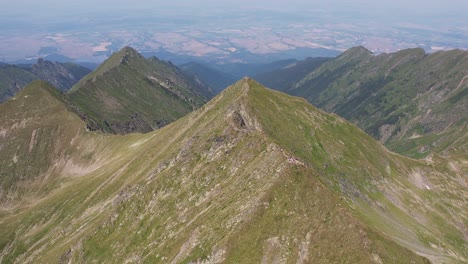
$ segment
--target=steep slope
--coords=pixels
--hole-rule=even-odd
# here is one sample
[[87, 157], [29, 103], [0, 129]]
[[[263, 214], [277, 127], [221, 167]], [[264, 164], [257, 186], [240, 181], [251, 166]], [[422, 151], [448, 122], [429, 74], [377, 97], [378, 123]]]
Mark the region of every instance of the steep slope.
[[217, 94], [230, 85], [236, 82], [236, 78], [230, 75], [214, 69], [200, 63], [192, 62], [191, 63], [187, 63], [179, 66], [184, 72], [190, 75], [199, 80], [207, 85]]
[[0, 66], [0, 103], [1, 103], [14, 96], [14, 95], [28, 84], [37, 78], [35, 75], [23, 68], [13, 65], [5, 64]]
[[114, 54], [92, 73], [88, 75], [72, 88], [68, 94], [71, 100], [81, 112], [90, 129], [123, 134], [131, 132], [147, 132], [165, 125], [196, 109], [206, 102], [211, 92], [184, 75], [174, 66], [154, 58], [146, 59], [135, 50], [130, 47], [126, 47]]
[[210, 88], [206, 86], [206, 84], [190, 76], [185, 73], [180, 69], [169, 61], [170, 62], [163, 61], [153, 56], [148, 59], [154, 66], [158, 68], [158, 72], [161, 76], [170, 80], [171, 82], [176, 83], [183, 87], [185, 87], [191, 91], [195, 93], [199, 93], [207, 98], [211, 98], [214, 96], [214, 92]]
[[12, 65], [6, 64], [0, 65], [0, 104], [9, 98], [14, 96], [15, 94], [34, 80], [42, 80], [47, 82], [62, 91], [67, 91], [83, 77], [90, 72], [90, 70], [77, 64], [69, 63], [63, 63], [53, 62], [41, 59], [39, 59], [34, 65]]
[[[312, 167], [323, 183], [345, 197], [348, 204], [358, 216], [371, 226], [376, 227], [399, 243], [428, 258], [435, 262], [465, 262], [467, 258], [466, 244], [468, 236], [467, 231], [467, 183], [468, 162], [466, 155], [445, 160], [436, 154], [426, 161], [411, 160], [390, 152], [359, 130], [337, 117], [319, 114], [301, 100], [285, 100], [282, 94], [270, 94], [270, 103], [260, 100], [267, 95], [259, 93], [252, 104], [257, 107], [265, 131], [299, 160]], [[298, 111], [301, 107], [305, 111]]]
[[286, 67], [263, 73], [254, 76], [254, 80], [255, 79], [264, 85], [271, 88], [282, 91], [286, 91], [292, 88], [300, 81], [310, 73], [327, 61], [331, 60], [331, 58], [307, 58], [307, 59], [291, 64]]
[[39, 79], [47, 82], [61, 91], [65, 92], [72, 88], [72, 86], [79, 82], [80, 79], [91, 72], [89, 69], [79, 65], [71, 63], [61, 63], [55, 62], [39, 59], [36, 63], [32, 65], [32, 73], [36, 75]]
[[468, 149], [466, 144], [468, 103], [466, 95], [468, 88], [468, 51], [454, 50], [427, 54], [421, 49], [409, 49], [390, 54], [373, 55], [363, 47], [357, 47], [326, 63], [308, 75], [287, 93], [304, 97], [313, 104], [330, 112], [334, 112], [354, 123], [392, 149], [400, 153], [415, 157], [424, 157], [432, 151], [441, 153], [454, 147], [463, 149], [465, 153]]
[[84, 173], [91, 166], [86, 157], [91, 158], [91, 153], [96, 147], [97, 142], [88, 142], [78, 147], [83, 141], [82, 135], [85, 131], [85, 125], [67, 106], [66, 99], [57, 89], [42, 81], [34, 81], [10, 100], [0, 105], [0, 203], [4, 208], [15, 204], [19, 198], [25, 195], [38, 195], [54, 188], [57, 177], [63, 175], [63, 171], [67, 171], [71, 175]]
[[[97, 262], [102, 263], [128, 262], [171, 263], [192, 262], [221, 263], [276, 263], [287, 262], [310, 263], [427, 263], [427, 259], [413, 253], [422, 255], [437, 263], [466, 261], [466, 184], [463, 180], [466, 164], [456, 164], [462, 171], [453, 171], [442, 158], [435, 158], [432, 162], [411, 160], [391, 153], [364, 133], [340, 118], [318, 110], [303, 100], [264, 88], [252, 79], [244, 79], [224, 91], [200, 109], [161, 129], [147, 134], [105, 135], [94, 132], [78, 132], [73, 141], [63, 141], [61, 148], [92, 149], [81, 157], [82, 174], [78, 177], [69, 170], [61, 171], [60, 181], [47, 196], [0, 213], [0, 262], [5, 263]], [[66, 127], [77, 117], [60, 123]], [[15, 101], [23, 106], [24, 96]]]

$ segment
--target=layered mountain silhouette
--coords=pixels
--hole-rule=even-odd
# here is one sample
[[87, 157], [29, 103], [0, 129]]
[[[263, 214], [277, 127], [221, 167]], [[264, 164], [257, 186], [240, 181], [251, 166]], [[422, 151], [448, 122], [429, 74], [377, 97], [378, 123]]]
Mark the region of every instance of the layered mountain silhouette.
[[190, 75], [204, 83], [211, 88], [211, 90], [217, 93], [221, 92], [224, 89], [238, 80], [235, 77], [228, 74], [209, 67], [200, 63], [193, 62], [180, 65], [180, 67], [186, 74]]
[[64, 63], [52, 62], [47, 60], [39, 59], [36, 64], [33, 64], [31, 71], [41, 80], [45, 81], [49, 83], [56, 88], [63, 92], [66, 92], [72, 88], [72, 86], [79, 82], [83, 77], [91, 72], [89, 69], [79, 65], [71, 63]]
[[[443, 51], [430, 54], [426, 54], [423, 49], [407, 49], [395, 53], [375, 55], [363, 47], [357, 47], [349, 50], [308, 73], [305, 77], [299, 80], [295, 75], [285, 75], [281, 85], [271, 87], [294, 95], [303, 97], [313, 104], [327, 111], [335, 113], [351, 121], [394, 151], [417, 158], [424, 157], [433, 152], [445, 155], [461, 155], [467, 152], [467, 131], [468, 52], [460, 50]], [[261, 76], [266, 80], [275, 78], [279, 73], [272, 73]], [[299, 69], [294, 72], [300, 73]]]
[[[41, 263], [68, 262], [234, 263], [429, 263], [466, 262], [468, 258], [466, 251], [466, 166], [462, 158], [449, 160], [437, 155], [430, 160], [414, 160], [390, 152], [378, 142], [344, 119], [315, 108], [303, 99], [268, 89], [251, 79], [245, 78], [232, 85], [199, 109], [160, 129], [144, 134], [111, 135], [87, 130], [86, 125], [76, 114], [67, 97], [43, 82], [34, 82], [0, 107], [1, 178], [2, 182], [0, 221], [0, 257], [2, 262]], [[104, 76], [126, 76], [129, 82], [135, 60], [145, 66], [149, 63], [127, 48], [75, 87], [70, 96], [89, 96], [105, 82]], [[148, 87], [164, 87], [161, 77], [150, 71], [141, 73], [150, 80]], [[112, 77], [108, 87], [116, 85]], [[132, 95], [132, 89], [126, 89], [125, 94]]]
[[83, 77], [92, 71], [91, 70], [73, 63], [62, 63], [39, 59], [35, 64], [29, 65], [16, 65], [4, 64], [0, 65], [0, 103], [15, 95], [20, 90], [26, 86], [34, 80], [42, 80], [48, 82], [63, 92], [67, 91]]
[[308, 58], [302, 61], [298, 61], [281, 68], [255, 75], [254, 78], [266, 86], [280, 91], [289, 89], [308, 75], [308, 74], [316, 69], [324, 63], [332, 59], [333, 58]]

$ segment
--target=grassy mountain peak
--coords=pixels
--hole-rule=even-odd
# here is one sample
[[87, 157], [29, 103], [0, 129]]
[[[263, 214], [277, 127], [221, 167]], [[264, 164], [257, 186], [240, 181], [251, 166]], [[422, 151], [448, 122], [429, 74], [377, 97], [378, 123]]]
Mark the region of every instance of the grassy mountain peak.
[[[14, 209], [0, 211], [0, 258], [4, 263], [17, 262], [131, 262], [170, 263], [210, 262], [215, 263], [268, 263], [287, 262], [310, 263], [421, 263], [466, 262], [464, 231], [467, 217], [463, 199], [466, 189], [460, 180], [461, 174], [445, 161], [434, 156], [433, 162], [412, 160], [390, 152], [362, 131], [338, 116], [319, 110], [302, 99], [265, 88], [253, 79], [244, 78], [222, 92], [205, 105], [161, 129], [144, 134], [112, 135], [92, 132], [72, 133], [74, 139], [61, 141], [60, 149], [80, 149], [79, 153], [71, 152], [81, 174], [73, 174], [76, 170], [61, 170], [57, 178], [42, 180], [45, 185], [51, 180], [60, 183], [52, 185], [52, 189], [34, 202], [21, 204]], [[70, 119], [62, 122], [64, 126], [74, 121]], [[29, 142], [29, 133], [22, 140]]]
[[342, 54], [342, 56], [354, 56], [367, 55], [371, 55], [372, 53], [372, 52], [363, 46], [356, 46], [358, 47], [353, 47], [349, 49]]
[[110, 57], [100, 64], [98, 68], [90, 74], [89, 74], [84, 78], [76, 85], [72, 88], [71, 93], [79, 87], [84, 85], [84, 83], [91, 80], [97, 76], [102, 75], [114, 68], [119, 66], [123, 64], [131, 64], [138, 63], [144, 60], [144, 57], [140, 54], [134, 49], [128, 46], [126, 46], [117, 52], [113, 53]]
[[[55, 88], [46, 82], [37, 80], [33, 82], [23, 89], [14, 97], [0, 105], [0, 150], [0, 203], [7, 208], [25, 194], [34, 196], [52, 188], [54, 180], [61, 175], [60, 171], [67, 165], [74, 163], [73, 155], [83, 158], [79, 152], [86, 153], [85, 148], [79, 151], [73, 146], [81, 140], [73, 139], [85, 131], [84, 123], [69, 108], [63, 95]], [[48, 179], [48, 184], [44, 184], [44, 179]]]
[[184, 74], [174, 65], [159, 60], [151, 59], [147, 60], [135, 50], [129, 47], [125, 47], [110, 57], [95, 71], [86, 76], [70, 90], [69, 95], [71, 100], [80, 110], [90, 129], [122, 134], [132, 132], [147, 132], [161, 127], [175, 120], [201, 106], [213, 94], [203, 86]]

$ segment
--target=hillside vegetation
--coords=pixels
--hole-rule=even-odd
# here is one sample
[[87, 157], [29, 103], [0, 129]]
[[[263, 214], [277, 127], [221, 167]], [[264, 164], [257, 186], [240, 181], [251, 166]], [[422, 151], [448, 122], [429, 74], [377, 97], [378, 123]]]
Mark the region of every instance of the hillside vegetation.
[[70, 90], [68, 94], [77, 111], [86, 122], [89, 129], [121, 134], [133, 132], [147, 132], [164, 126], [183, 116], [204, 104], [212, 95], [212, 91], [184, 74], [172, 64], [161, 61], [154, 57], [146, 59], [135, 50], [129, 47], [125, 47], [105, 61], [93, 72], [86, 76]]
[[[267, 89], [252, 79], [243, 79], [225, 90], [201, 108], [158, 130], [144, 134], [113, 135], [86, 131], [83, 122], [68, 108], [59, 95], [44, 83], [35, 83], [0, 107], [1, 113], [9, 111], [0, 122], [2, 145], [14, 139], [26, 143], [17, 150], [7, 144], [7, 152], [2, 151], [2, 175], [12, 175], [3, 193], [10, 193], [20, 186], [28, 190], [2, 206], [0, 213], [0, 262], [5, 263], [94, 263], [136, 262], [157, 263], [338, 263], [463, 263], [467, 261], [466, 157], [448, 161], [439, 156], [423, 161], [413, 160], [390, 152], [359, 129], [337, 116], [317, 109], [302, 99]], [[48, 158], [25, 178], [19, 177], [21, 171], [7, 169], [16, 163], [34, 160], [45, 153]], [[26, 104], [32, 98], [40, 102], [41, 111]], [[42, 133], [46, 128], [53, 132]]]
[[284, 91], [290, 94], [303, 97], [313, 104], [329, 112], [336, 113], [355, 124], [394, 151], [411, 157], [422, 158], [433, 152], [445, 155], [461, 155], [467, 152], [467, 130], [468, 52], [460, 50], [445, 51], [427, 54], [421, 49], [410, 49], [388, 54], [374, 55], [364, 47], [356, 47], [329, 61], [309, 73], [301, 80], [286, 76], [282, 88], [269, 83], [271, 87]]

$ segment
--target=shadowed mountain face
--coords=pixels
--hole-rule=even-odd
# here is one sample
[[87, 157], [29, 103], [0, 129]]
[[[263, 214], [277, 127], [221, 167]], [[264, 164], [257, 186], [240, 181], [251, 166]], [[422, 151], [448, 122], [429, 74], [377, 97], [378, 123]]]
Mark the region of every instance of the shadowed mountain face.
[[34, 65], [14, 65], [4, 64], [0, 65], [0, 103], [15, 95], [20, 90], [34, 80], [42, 80], [48, 82], [63, 92], [67, 91], [83, 77], [91, 71], [84, 67], [71, 63], [63, 63], [53, 62], [41, 59], [39, 59]]
[[[392, 153], [356, 127], [336, 116], [317, 109], [304, 100], [267, 89], [251, 79], [243, 79], [225, 90], [201, 108], [158, 130], [144, 134], [114, 135], [85, 131], [83, 122], [69, 110], [60, 94], [56, 94], [44, 83], [36, 83], [20, 92], [15, 98], [0, 106], [0, 111], [7, 114], [0, 119], [2, 157], [1, 175], [10, 175], [10, 183], [2, 193], [11, 193], [15, 190], [29, 190], [22, 195], [3, 203], [0, 213], [0, 257], [3, 262], [39, 263], [68, 262], [119, 262], [126, 261], [160, 263], [198, 262], [215, 263], [265, 263], [286, 262], [309, 263], [421, 263], [466, 262], [466, 184], [463, 180], [466, 163], [461, 159], [447, 161], [439, 157], [424, 161], [412, 160]], [[40, 166], [41, 170], [28, 173], [25, 177], [13, 167], [44, 154], [48, 156]], [[14, 138], [26, 142], [17, 149], [7, 143]], [[27, 103], [33, 99], [43, 103], [38, 111]], [[48, 145], [49, 136], [56, 142]]]
[[414, 157], [425, 157], [432, 151], [444, 154], [453, 153], [458, 154], [467, 153], [467, 126], [468, 56], [468, 51], [454, 50], [427, 54], [421, 49], [409, 49], [390, 54], [373, 55], [363, 47], [357, 47], [349, 50], [338, 57], [320, 66], [299, 81], [292, 79], [293, 84], [282, 87], [272, 86], [293, 95], [304, 97], [313, 104], [327, 111], [335, 113], [349, 120], [383, 143], [391, 149], [400, 153]]
[[319, 67], [324, 63], [332, 59], [333, 58], [307, 58], [306, 60], [300, 61], [295, 62], [285, 67], [264, 73], [258, 74], [253, 77], [264, 85], [271, 88], [282, 91], [286, 91], [294, 87], [294, 86], [311, 72]]
[[87, 123], [90, 129], [122, 134], [133, 132], [147, 132], [162, 127], [196, 109], [202, 105], [212, 96], [212, 92], [200, 83], [187, 76], [172, 64], [161, 61], [156, 58], [146, 59], [135, 50], [130, 47], [126, 47], [114, 54], [93, 72], [85, 77], [67, 93], [77, 110]]
[[209, 86], [216, 94], [220, 92], [227, 87], [232, 84], [238, 79], [228, 74], [211, 68], [200, 63], [191, 62], [193, 63], [187, 63], [180, 66], [183, 71], [188, 74], [199, 80]]
[[36, 64], [32, 64], [32, 73], [39, 77], [39, 79], [47, 82], [61, 91], [65, 92], [72, 88], [80, 79], [91, 72], [90, 70], [84, 67], [71, 63], [63, 63], [53, 62], [41, 59], [39, 59]]
[[37, 76], [25, 69], [14, 65], [5, 64], [0, 66], [0, 103], [1, 103], [14, 96], [15, 94], [32, 81], [37, 79]]

